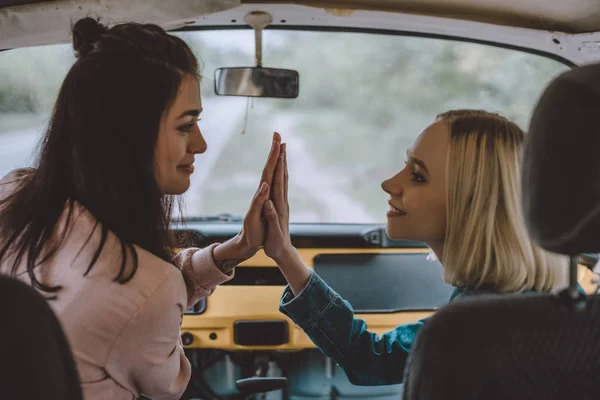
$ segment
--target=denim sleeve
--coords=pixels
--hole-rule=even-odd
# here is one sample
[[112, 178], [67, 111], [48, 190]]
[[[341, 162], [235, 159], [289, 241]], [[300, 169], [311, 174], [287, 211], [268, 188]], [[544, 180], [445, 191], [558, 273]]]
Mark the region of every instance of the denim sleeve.
[[344, 300], [314, 272], [305, 288], [295, 298], [288, 285], [283, 294], [279, 310], [292, 319], [309, 337], [324, 354], [334, 360], [345, 372], [352, 384], [368, 386], [395, 384], [402, 382], [406, 362], [410, 348], [425, 319], [411, 324], [402, 325], [381, 336], [368, 331], [366, 323], [362, 320], [354, 317], [354, 312], [350, 304]]

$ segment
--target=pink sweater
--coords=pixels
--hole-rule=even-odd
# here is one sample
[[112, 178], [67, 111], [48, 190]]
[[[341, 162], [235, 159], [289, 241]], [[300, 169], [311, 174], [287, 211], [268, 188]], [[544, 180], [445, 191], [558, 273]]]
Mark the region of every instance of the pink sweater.
[[[100, 228], [96, 229], [89, 243], [80, 251], [94, 227], [95, 219], [84, 207], [78, 205], [64, 243], [53, 257], [37, 268], [37, 277], [46, 284], [63, 286], [57, 300], [49, 301], [61, 323], [70, 343], [79, 372], [85, 399], [90, 400], [100, 399], [129, 400], [143, 394], [154, 399], [178, 399], [185, 389], [190, 377], [190, 365], [184, 354], [180, 338], [180, 325], [183, 312], [202, 298], [211, 295], [217, 285], [233, 277], [224, 274], [215, 266], [212, 256], [214, 245], [204, 249], [188, 249], [176, 255], [172, 265], [136, 246], [139, 259], [138, 269], [133, 279], [124, 285], [113, 281], [121, 264], [120, 244], [111, 233], [98, 261], [87, 276], [83, 275], [100, 240]], [[0, 180], [0, 199], [9, 195], [19, 181], [18, 173], [13, 172]], [[8, 273], [13, 264], [10, 258], [0, 263], [0, 273]], [[24, 263], [19, 266], [18, 277], [30, 284]], [[183, 275], [194, 285], [186, 291]]]

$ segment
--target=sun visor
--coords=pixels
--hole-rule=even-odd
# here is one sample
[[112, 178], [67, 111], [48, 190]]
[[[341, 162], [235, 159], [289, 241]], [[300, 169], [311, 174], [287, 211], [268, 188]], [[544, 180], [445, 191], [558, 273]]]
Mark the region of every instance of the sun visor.
[[72, 24], [79, 19], [87, 16], [98, 17], [107, 25], [131, 21], [145, 23], [154, 23], [166, 29], [175, 29], [195, 22], [201, 16], [226, 10], [237, 7], [241, 0], [90, 0], [72, 1], [56, 1], [10, 7], [0, 9], [0, 49], [6, 49], [29, 46], [70, 42], [70, 31]]
[[600, 64], [594, 64], [569, 71], [561, 75], [550, 84], [541, 97], [533, 113], [524, 155], [523, 181], [523, 200], [525, 216], [529, 232], [538, 245], [550, 251], [572, 255], [588, 252], [600, 253]]

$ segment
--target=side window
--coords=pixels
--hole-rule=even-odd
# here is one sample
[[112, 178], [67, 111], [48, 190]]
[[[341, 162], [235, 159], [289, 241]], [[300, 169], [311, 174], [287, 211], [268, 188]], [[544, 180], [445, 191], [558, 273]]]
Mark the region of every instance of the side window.
[[74, 61], [72, 47], [68, 45], [55, 45], [17, 49], [0, 52], [0, 177], [14, 169], [33, 165], [37, 147], [42, 134], [48, 123], [61, 84], [68, 70]]

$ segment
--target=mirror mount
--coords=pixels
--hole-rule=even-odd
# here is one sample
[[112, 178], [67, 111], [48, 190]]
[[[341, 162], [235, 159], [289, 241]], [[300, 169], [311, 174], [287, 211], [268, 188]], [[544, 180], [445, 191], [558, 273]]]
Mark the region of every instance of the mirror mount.
[[298, 97], [299, 87], [299, 75], [297, 71], [278, 68], [262, 68], [262, 35], [263, 29], [272, 23], [272, 15], [263, 11], [251, 11], [244, 17], [244, 21], [253, 28], [255, 35], [255, 67], [247, 67], [219, 68], [215, 71], [215, 94], [222, 96], [233, 96], [279, 98], [292, 99]]
[[262, 65], [262, 32], [264, 28], [272, 23], [272, 14], [262, 11], [251, 11], [244, 17], [244, 21], [254, 29], [255, 33], [255, 65], [260, 68]]

